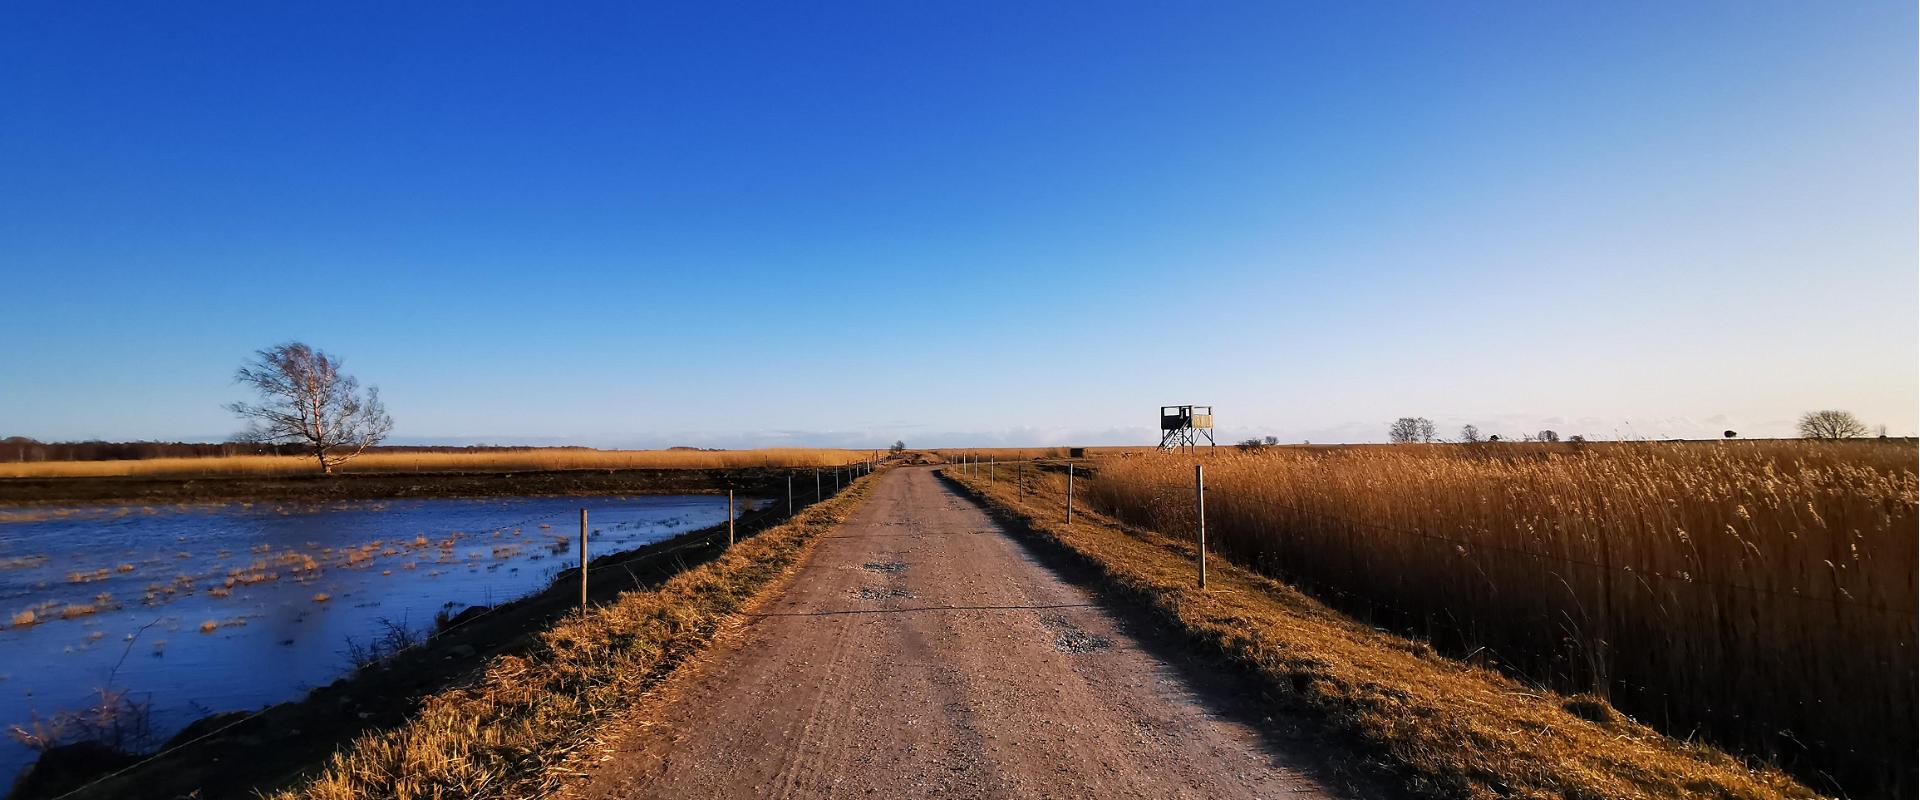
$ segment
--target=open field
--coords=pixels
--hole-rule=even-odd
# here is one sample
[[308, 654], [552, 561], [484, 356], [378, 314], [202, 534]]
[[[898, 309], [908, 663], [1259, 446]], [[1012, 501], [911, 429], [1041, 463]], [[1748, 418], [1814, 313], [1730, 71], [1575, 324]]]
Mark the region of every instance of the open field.
[[[1904, 796], [1913, 793], [1915, 737], [1916, 449], [1909, 443], [1787, 441], [1566, 446], [1287, 448], [1206, 454], [1208, 548], [1222, 557], [1300, 586], [1346, 612], [1561, 691], [1590, 693], [1674, 736], [1698, 736], [1781, 764], [1823, 790], [1866, 796]], [[1194, 529], [1194, 458], [1142, 456], [1093, 460], [1083, 490], [1093, 506], [1131, 524], [1190, 538]]]
[[[856, 463], [873, 457], [875, 451], [814, 448], [778, 448], [732, 451], [668, 450], [623, 451], [570, 448], [531, 448], [522, 450], [467, 452], [377, 452], [365, 454], [338, 467], [337, 472], [352, 473], [569, 470], [582, 469], [735, 469], [755, 467], [830, 467]], [[98, 461], [57, 461], [0, 463], [0, 478], [259, 476], [305, 474], [319, 471], [313, 458], [293, 456], [216, 456], [200, 458], [168, 458]]]
[[1670, 738], [1614, 713], [1591, 696], [1563, 694], [1523, 684], [1496, 671], [1439, 654], [1427, 644], [1378, 631], [1286, 585], [1216, 558], [1205, 591], [1196, 587], [1193, 543], [1181, 537], [1127, 525], [1102, 513], [1077, 510], [1071, 527], [1062, 522], [1063, 481], [1028, 470], [1024, 491], [1004, 464], [997, 481], [983, 471], [966, 474], [950, 467], [944, 472], [1037, 537], [1085, 561], [1132, 601], [1153, 610], [1202, 645], [1260, 677], [1270, 695], [1312, 710], [1367, 750], [1401, 769], [1412, 792], [1423, 797], [1648, 800], [1689, 797], [1753, 800], [1817, 796], [1773, 767], [1753, 767], [1710, 747]]

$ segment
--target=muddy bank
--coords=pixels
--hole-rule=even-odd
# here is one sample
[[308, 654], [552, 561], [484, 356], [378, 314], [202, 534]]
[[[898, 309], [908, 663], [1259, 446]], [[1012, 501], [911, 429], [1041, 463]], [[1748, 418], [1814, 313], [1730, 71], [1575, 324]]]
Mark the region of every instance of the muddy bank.
[[[490, 609], [471, 609], [454, 618], [427, 643], [394, 656], [382, 666], [362, 670], [295, 701], [274, 706], [253, 717], [230, 713], [216, 714], [189, 727], [160, 749], [167, 754], [83, 790], [76, 798], [175, 797], [238, 798], [291, 785], [320, 767], [336, 748], [363, 733], [400, 725], [415, 713], [423, 696], [469, 681], [494, 656], [525, 651], [535, 644], [533, 634], [578, 608], [579, 599], [578, 569], [561, 573], [551, 586], [537, 594]], [[708, 562], [721, 553], [727, 535], [724, 525], [689, 533], [635, 550], [604, 556], [592, 562], [589, 585], [591, 599], [597, 603], [612, 601], [620, 592], [655, 586], [681, 571]], [[52, 798], [125, 765], [125, 759], [109, 752], [83, 751], [49, 759], [45, 767], [27, 771], [16, 784], [10, 798]], [[786, 519], [784, 501], [742, 516], [737, 534], [750, 535]]]
[[[653, 469], [609, 470], [598, 469], [504, 472], [399, 473], [240, 477], [166, 478], [132, 477], [38, 478], [0, 478], [0, 506], [115, 503], [150, 504], [248, 500], [317, 500], [545, 495], [700, 493], [735, 489], [773, 498], [785, 497], [787, 475], [794, 475], [795, 494], [811, 494], [812, 469], [742, 468], [738, 469], [670, 470]], [[832, 487], [831, 470], [825, 470], [827, 487]]]

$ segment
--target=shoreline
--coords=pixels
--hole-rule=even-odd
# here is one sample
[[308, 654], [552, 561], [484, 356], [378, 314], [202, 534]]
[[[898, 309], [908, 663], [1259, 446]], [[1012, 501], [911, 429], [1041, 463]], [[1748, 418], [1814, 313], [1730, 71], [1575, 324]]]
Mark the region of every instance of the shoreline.
[[34, 478], [0, 478], [0, 508], [26, 509], [54, 505], [131, 504], [171, 504], [227, 501], [328, 500], [644, 494], [701, 494], [733, 490], [784, 498], [787, 475], [795, 476], [795, 495], [808, 493], [812, 487], [802, 487], [813, 468], [778, 468], [754, 467], [713, 469], [583, 469], [486, 472], [405, 473], [350, 473], [331, 475], [170, 478], [126, 477]]
[[[537, 635], [575, 612], [579, 602], [579, 568], [561, 571], [548, 585], [492, 607], [468, 606], [420, 645], [400, 652], [379, 665], [352, 670], [303, 696], [258, 709], [217, 711], [186, 725], [152, 753], [130, 754], [83, 745], [54, 749], [20, 774], [5, 796], [10, 800], [52, 797], [84, 787], [75, 798], [128, 796], [130, 791], [169, 797], [199, 789], [201, 797], [245, 797], [291, 785], [324, 767], [333, 751], [366, 733], [404, 725], [430, 695], [474, 679], [497, 656], [523, 653], [537, 646]], [[718, 524], [591, 560], [590, 594], [595, 603], [605, 603], [625, 592], [650, 589], [718, 557], [723, 552], [727, 526]], [[630, 477], [592, 469], [603, 478], [582, 480], [580, 475], [555, 475], [571, 486], [599, 489], [548, 494], [684, 493], [774, 486], [769, 470], [714, 470], [692, 475], [651, 475], [643, 490]], [[742, 539], [787, 521], [784, 505], [776, 500], [764, 509], [742, 513], [735, 525]], [[482, 495], [440, 493], [466, 487], [455, 474], [426, 492], [398, 497], [502, 496], [508, 491]], [[349, 500], [347, 495], [307, 495], [264, 499]], [[822, 500], [810, 496], [795, 505], [796, 514]], [[526, 479], [515, 473], [486, 477]], [[90, 787], [86, 781], [114, 776]]]

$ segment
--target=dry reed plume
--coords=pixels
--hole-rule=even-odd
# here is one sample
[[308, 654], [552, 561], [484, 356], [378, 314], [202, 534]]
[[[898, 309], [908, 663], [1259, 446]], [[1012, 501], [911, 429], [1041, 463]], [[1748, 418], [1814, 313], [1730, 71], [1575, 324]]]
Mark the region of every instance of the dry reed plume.
[[[1786, 766], [1816, 786], [1861, 795], [1910, 795], [1915, 788], [1916, 452], [1910, 443], [1766, 443], [1615, 444], [1554, 449], [1526, 446], [1415, 446], [1206, 454], [1208, 538], [1212, 552], [1303, 587], [1350, 613], [1563, 691], [1591, 693], [1675, 736], [1699, 736]], [[1094, 505], [1124, 521], [1177, 535], [1192, 535], [1194, 459], [1164, 456], [1099, 460], [1085, 492]]]

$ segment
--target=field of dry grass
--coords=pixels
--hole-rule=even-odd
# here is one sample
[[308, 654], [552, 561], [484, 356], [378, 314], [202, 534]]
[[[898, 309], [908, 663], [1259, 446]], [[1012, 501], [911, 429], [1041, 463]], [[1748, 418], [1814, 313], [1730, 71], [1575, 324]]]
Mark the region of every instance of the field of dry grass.
[[[1703, 738], [1786, 766], [1821, 789], [1870, 796], [1909, 796], [1913, 792], [1916, 715], [1916, 450], [1911, 443], [1738, 442], [1537, 447], [1412, 446], [1334, 449], [1276, 448], [1253, 454], [1223, 449], [1199, 459], [1206, 467], [1210, 551], [1304, 589], [1351, 614], [1556, 690], [1591, 693], [1670, 734]], [[1194, 527], [1194, 459], [1158, 455], [1094, 460], [1083, 499], [1129, 524], [1189, 537]]]
[[[337, 468], [337, 472], [356, 473], [565, 470], [572, 469], [720, 469], [766, 467], [833, 467], [860, 462], [873, 457], [876, 451], [814, 448], [777, 448], [731, 451], [697, 451], [675, 450], [624, 451], [571, 448], [531, 448], [509, 451], [398, 453], [369, 452]], [[60, 461], [0, 463], [0, 478], [258, 476], [317, 473], [317, 463], [311, 458], [265, 455], [101, 461]]]
[[1221, 559], [1213, 559], [1207, 591], [1197, 589], [1192, 541], [1125, 524], [1097, 511], [1077, 510], [1072, 527], [1063, 523], [1064, 482], [1058, 474], [1027, 470], [1024, 491], [1004, 466], [997, 480], [948, 468], [947, 473], [994, 506], [1095, 566], [1112, 585], [1263, 678], [1276, 696], [1305, 704], [1403, 770], [1410, 788], [1419, 796], [1451, 799], [1654, 800], [1682, 797], [1758, 800], [1813, 797], [1817, 794], [1773, 768], [1751, 766], [1710, 747], [1671, 738], [1614, 712], [1598, 697], [1563, 694], [1517, 681], [1495, 670], [1439, 654], [1425, 643], [1385, 633], [1339, 612], [1289, 586]]

